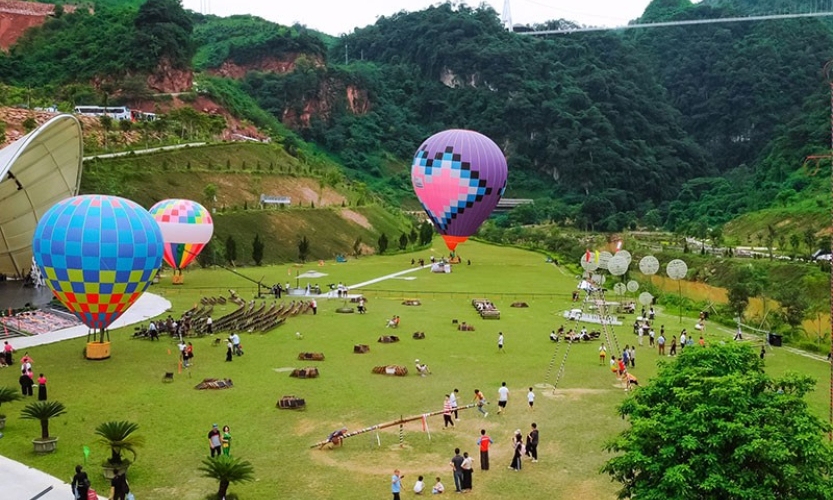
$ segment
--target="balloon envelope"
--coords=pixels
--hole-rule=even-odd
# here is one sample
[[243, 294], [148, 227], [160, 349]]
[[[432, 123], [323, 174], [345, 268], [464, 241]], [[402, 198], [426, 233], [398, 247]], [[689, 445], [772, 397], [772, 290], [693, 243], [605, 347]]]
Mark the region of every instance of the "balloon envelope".
[[411, 174], [414, 189], [424, 209], [433, 222], [436, 229], [444, 238], [449, 249], [453, 251], [457, 244], [464, 241], [477, 230], [482, 223], [492, 212], [505, 191], [507, 176], [507, 163], [502, 151], [491, 139], [475, 131], [453, 129], [441, 132], [430, 137], [420, 146], [414, 157]]
[[130, 200], [112, 196], [88, 195], [70, 198], [55, 205], [44, 214], [36, 228], [33, 240], [33, 250], [36, 261], [54, 295], [89, 328], [105, 329], [131, 306], [147, 288], [161, 264], [163, 249], [161, 233], [157, 224], [147, 211]]
[[173, 269], [183, 269], [199, 254], [211, 238], [213, 234], [213, 221], [209, 212], [200, 204], [194, 201], [181, 199], [167, 199], [159, 202], [150, 208], [150, 213], [159, 225], [164, 242], [164, 259]]

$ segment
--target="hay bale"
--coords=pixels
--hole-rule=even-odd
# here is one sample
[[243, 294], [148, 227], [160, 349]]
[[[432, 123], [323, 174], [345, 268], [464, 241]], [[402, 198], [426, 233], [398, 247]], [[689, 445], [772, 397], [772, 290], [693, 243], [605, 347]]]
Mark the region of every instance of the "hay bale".
[[354, 345], [354, 349], [353, 352], [356, 353], [361, 354], [369, 352], [370, 349], [368, 345], [360, 344], [356, 345]]
[[399, 342], [400, 340], [398, 336], [380, 336], [378, 340], [379, 343], [392, 343]]
[[300, 360], [307, 360], [322, 361], [326, 358], [323, 353], [301, 352], [303, 353], [299, 353], [298, 358]]
[[408, 372], [407, 368], [403, 366], [395, 365], [386, 365], [382, 366], [377, 366], [372, 369], [372, 373], [377, 374], [387, 375], [394, 376], [406, 376]]
[[299, 369], [295, 369], [290, 373], [290, 377], [305, 379], [310, 378], [316, 378], [319, 376], [319, 372], [317, 368], [313, 367], [306, 367]]
[[516, 308], [528, 308], [529, 306], [527, 303], [523, 302], [515, 302], [511, 304], [511, 307]]
[[417, 339], [417, 340], [421, 339], [425, 339], [425, 333], [423, 332], [414, 332], [413, 335], [413, 339]]
[[277, 403], [277, 407], [281, 409], [304, 409], [306, 404], [304, 399], [293, 396], [283, 396]]
[[195, 389], [201, 390], [212, 389], [225, 389], [233, 387], [233, 383], [231, 379], [218, 379], [206, 378], [199, 384], [195, 386]]

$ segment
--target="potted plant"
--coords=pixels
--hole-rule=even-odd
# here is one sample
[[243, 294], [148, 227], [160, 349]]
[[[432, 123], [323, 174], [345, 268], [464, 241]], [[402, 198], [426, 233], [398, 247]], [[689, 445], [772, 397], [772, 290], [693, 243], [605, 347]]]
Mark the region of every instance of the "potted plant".
[[28, 404], [21, 412], [21, 418], [28, 419], [39, 420], [41, 425], [41, 437], [33, 440], [34, 450], [37, 453], [46, 453], [53, 452], [57, 447], [58, 438], [50, 437], [49, 432], [49, 420], [64, 414], [66, 410], [65, 406], [61, 403], [56, 401], [38, 401]]
[[135, 434], [139, 427], [136, 423], [125, 421], [109, 421], [101, 424], [96, 428], [95, 432], [99, 437], [98, 442], [106, 445], [110, 450], [111, 456], [103, 463], [104, 475], [107, 479], [112, 479], [116, 470], [126, 471], [132, 462], [121, 455], [125, 452], [132, 454], [135, 461], [136, 457], [136, 449], [144, 444], [144, 438]]
[[219, 490], [217, 496], [220, 500], [226, 498], [228, 487], [232, 483], [253, 481], [253, 468], [250, 462], [241, 460], [224, 454], [215, 458], [206, 458], [202, 460], [203, 465], [199, 469], [203, 474], [203, 476], [215, 479], [219, 481]]
[[[0, 406], [3, 403], [13, 402], [22, 398], [20, 392], [12, 388], [8, 387], [0, 387]], [[0, 430], [5, 428], [6, 415], [0, 412]]]

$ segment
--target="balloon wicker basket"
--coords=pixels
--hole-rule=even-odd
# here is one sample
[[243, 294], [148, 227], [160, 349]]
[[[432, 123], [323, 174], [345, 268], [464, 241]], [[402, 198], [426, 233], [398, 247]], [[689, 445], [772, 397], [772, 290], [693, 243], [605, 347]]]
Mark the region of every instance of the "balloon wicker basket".
[[181, 274], [174, 274], [172, 277], [172, 284], [175, 285], [182, 285], [184, 282], [184, 276]]
[[109, 340], [105, 342], [88, 342], [86, 345], [86, 359], [91, 360], [101, 360], [110, 358], [111, 353], [111, 344]]

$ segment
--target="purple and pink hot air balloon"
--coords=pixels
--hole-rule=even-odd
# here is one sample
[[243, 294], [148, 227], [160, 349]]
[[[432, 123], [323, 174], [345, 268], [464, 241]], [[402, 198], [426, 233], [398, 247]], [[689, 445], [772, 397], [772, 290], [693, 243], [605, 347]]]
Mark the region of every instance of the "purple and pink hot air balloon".
[[452, 253], [458, 244], [467, 240], [489, 216], [504, 194], [507, 178], [507, 162], [500, 148], [489, 138], [477, 132], [467, 130], [453, 129], [438, 133], [430, 137], [421, 145], [415, 155], [411, 173], [413, 187], [424, 209], [445, 241]]

